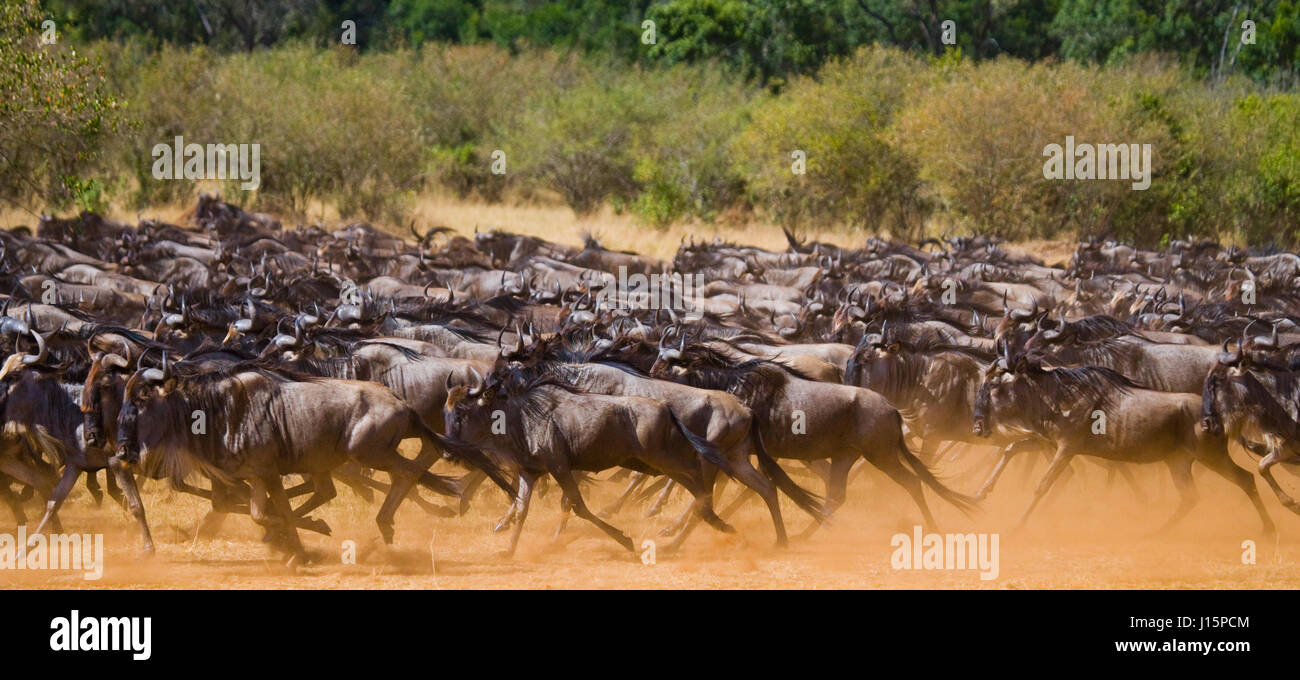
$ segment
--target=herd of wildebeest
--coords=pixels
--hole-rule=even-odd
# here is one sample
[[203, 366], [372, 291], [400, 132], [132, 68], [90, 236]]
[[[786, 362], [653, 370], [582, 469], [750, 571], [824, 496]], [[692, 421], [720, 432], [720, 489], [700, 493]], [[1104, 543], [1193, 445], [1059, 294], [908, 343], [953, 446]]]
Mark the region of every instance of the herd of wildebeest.
[[[46, 502], [37, 531], [61, 531], [57, 510], [81, 477], [97, 504], [103, 496], [96, 472], [105, 468], [108, 493], [137, 519], [146, 551], [154, 549], [136, 478], [160, 479], [212, 503], [197, 533], [210, 536], [229, 513], [245, 513], [265, 529], [264, 541], [290, 561], [306, 558], [299, 529], [328, 534], [331, 527], [310, 514], [336, 496], [336, 480], [367, 499], [384, 496], [375, 521], [391, 543], [396, 509], [405, 498], [442, 517], [464, 513], [473, 498], [503, 489], [510, 507], [495, 529], [513, 528], [508, 551], [513, 553], [537, 485], [553, 480], [563, 509], [594, 524], [629, 550], [634, 542], [611, 523], [629, 500], [660, 509], [676, 489], [691, 494], [690, 507], [663, 531], [677, 548], [700, 520], [728, 533], [727, 513], [755, 496], [766, 505], [780, 545], [787, 543], [780, 494], [810, 516], [805, 535], [827, 521], [845, 499], [850, 471], [863, 459], [908, 493], [928, 526], [935, 525], [924, 491], [966, 512], [987, 496], [1011, 457], [1021, 452], [1050, 461], [1023, 519], [1080, 455], [1138, 490], [1131, 464], [1166, 464], [1181, 498], [1169, 526], [1197, 501], [1191, 463], [1199, 462], [1243, 490], [1268, 533], [1274, 530], [1251, 473], [1229, 457], [1229, 446], [1242, 446], [1286, 509], [1300, 510], [1273, 475], [1276, 463], [1300, 463], [1300, 256], [1179, 240], [1156, 252], [1102, 240], [1079, 244], [1068, 267], [1051, 267], [984, 237], [929, 239], [915, 246], [872, 238], [856, 250], [795, 238], [780, 253], [716, 240], [682, 242], [672, 262], [606, 249], [592, 236], [579, 248], [497, 230], [463, 236], [442, 227], [400, 238], [359, 222], [333, 231], [316, 226], [284, 227], [274, 219], [202, 194], [185, 227], [146, 219], [134, 226], [87, 213], [0, 232], [0, 411], [0, 493], [20, 526], [33, 496]], [[1002, 448], [981, 488], [962, 494], [936, 474], [966, 443]], [[595, 513], [582, 499], [585, 485], [615, 482], [622, 493], [610, 507]], [[728, 509], [713, 509], [729, 479], [744, 487]], [[398, 445], [412, 438], [421, 444], [411, 458]], [[420, 489], [454, 499], [433, 503]]]

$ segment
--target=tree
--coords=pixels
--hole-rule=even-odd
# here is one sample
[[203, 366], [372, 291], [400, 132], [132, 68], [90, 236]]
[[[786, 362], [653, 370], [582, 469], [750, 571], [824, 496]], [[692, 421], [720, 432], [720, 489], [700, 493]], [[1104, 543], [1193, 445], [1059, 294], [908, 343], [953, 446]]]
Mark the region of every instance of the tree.
[[35, 195], [58, 204], [91, 190], [96, 183], [84, 177], [104, 135], [115, 131], [119, 123], [116, 99], [108, 94], [101, 71], [61, 40], [53, 44], [41, 44], [43, 19], [34, 0], [20, 0], [0, 5], [0, 197], [14, 203]]

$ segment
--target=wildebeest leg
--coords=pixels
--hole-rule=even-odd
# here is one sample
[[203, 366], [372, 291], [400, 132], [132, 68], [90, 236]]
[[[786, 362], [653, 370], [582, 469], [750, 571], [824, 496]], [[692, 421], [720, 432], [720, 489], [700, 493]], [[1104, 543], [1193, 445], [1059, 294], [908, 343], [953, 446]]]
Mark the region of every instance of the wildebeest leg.
[[377, 489], [383, 492], [387, 492], [387, 486], [382, 483], [372, 479], [367, 475], [360, 465], [353, 461], [348, 461], [334, 470], [332, 474], [339, 481], [343, 482], [368, 504], [374, 501], [374, 495], [372, 489]]
[[[856, 457], [848, 456], [842, 456], [831, 460], [827, 483], [825, 510], [827, 519], [831, 517], [835, 510], [843, 504], [846, 498], [849, 473], [856, 461]], [[809, 537], [821, 526], [821, 522], [813, 521], [807, 527], [798, 537], [803, 540]]]
[[[700, 518], [693, 505], [685, 509], [672, 524], [660, 531], [660, 536], [669, 536], [683, 531], [692, 518]], [[673, 486], [669, 485], [670, 479], [666, 476], [658, 480], [656, 484], [662, 483], [665, 487], [661, 493], [661, 497], [655, 501], [655, 507], [648, 508], [643, 516], [649, 518], [659, 513], [664, 499], [662, 495], [671, 491]], [[713, 473], [717, 486], [710, 484], [706, 487], [714, 489], [710, 494], [712, 506], [712, 499], [720, 496], [726, 485], [727, 477], [717, 477], [716, 472]], [[643, 492], [642, 497], [653, 491], [656, 486], [652, 485]], [[673, 543], [679, 543], [685, 539], [680, 538]], [[748, 489], [742, 490], [749, 493]]]
[[[609, 518], [618, 513], [640, 486], [642, 486], [651, 476], [645, 473], [632, 471], [629, 482], [623, 493], [612, 503], [598, 513], [602, 518]], [[625, 467], [620, 472], [626, 471]]]
[[65, 466], [61, 479], [47, 500], [46, 509], [42, 518], [33, 532], [33, 538], [44, 531], [45, 527], [52, 519], [57, 517], [57, 512], [75, 484], [82, 471], [79, 467], [70, 463]]
[[533, 474], [525, 470], [520, 469], [517, 480], [517, 494], [511, 509], [517, 508], [514, 528], [511, 534], [509, 546], [502, 554], [506, 557], [514, 556], [525, 520], [527, 516], [536, 480]]
[[461, 481], [463, 488], [458, 510], [458, 515], [464, 515], [468, 510], [471, 501], [481, 484], [488, 479], [488, 475], [481, 470], [476, 469], [472, 469], [465, 475], [461, 477]]
[[98, 470], [85, 470], [85, 486], [88, 492], [91, 496], [94, 503], [97, 507], [102, 504], [103, 496], [103, 492], [98, 482], [97, 474]]
[[[174, 490], [193, 495], [209, 500], [214, 498], [213, 492], [209, 490], [196, 487], [182, 481], [171, 480], [170, 484]], [[212, 485], [213, 490], [219, 485], [214, 481]], [[236, 482], [245, 488], [248, 486], [240, 482]]]
[[1175, 456], [1166, 461], [1176, 488], [1180, 496], [1178, 505], [1174, 513], [1155, 533], [1161, 533], [1170, 529], [1178, 523], [1194, 506], [1198, 500], [1198, 495], [1191, 472], [1192, 458], [1188, 456]]
[[315, 491], [311, 497], [300, 506], [292, 511], [292, 515], [297, 518], [302, 518], [315, 509], [337, 496], [337, 491], [333, 481], [332, 475], [324, 474], [313, 474], [310, 479]]
[[[1260, 497], [1253, 475], [1235, 463], [1228, 453], [1226, 445], [1218, 445], [1208, 452], [1209, 446], [1203, 446], [1197, 459], [1212, 470], [1243, 490], [1248, 496], [1261, 519], [1263, 533], [1272, 536], [1276, 529]], [[1262, 473], [1276, 492], [1280, 493], [1280, 489], [1271, 475], [1271, 471], [1265, 476], [1264, 460], [1261, 460], [1260, 468]], [[1274, 458], [1268, 467], [1277, 462], [1289, 462], [1281, 457], [1280, 449], [1276, 446], [1266, 459]], [[1295, 507], [1287, 506], [1290, 510], [1297, 511]]]
[[645, 512], [644, 517], [649, 518], [656, 516], [662, 511], [667, 501], [670, 497], [677, 484], [673, 479], [666, 479], [662, 489], [652, 505]]
[[602, 520], [589, 509], [581, 495], [578, 483], [571, 470], [566, 467], [558, 467], [550, 471], [552, 476], [570, 502], [574, 512], [577, 516], [594, 524], [611, 537], [630, 551], [635, 551], [634, 543], [631, 538], [621, 531]]
[[417, 481], [436, 491], [459, 496], [459, 488], [448, 492], [446, 480], [427, 471], [436, 459], [438, 450], [431, 440], [421, 437], [421, 449], [414, 461], [403, 458], [396, 449], [384, 451], [376, 457], [369, 457], [361, 462], [370, 467], [388, 472], [390, 477], [390, 487], [376, 516], [376, 522], [386, 544], [392, 544], [395, 512]]
[[902, 460], [894, 451], [890, 451], [885, 455], [875, 455], [871, 457], [869, 453], [863, 456], [872, 464], [883, 472], [903, 488], [911, 496], [923, 515], [923, 520], [927, 528], [931, 530], [937, 530], [937, 524], [929, 508], [924, 494], [922, 481], [918, 475], [904, 465]]
[[998, 461], [973, 498], [977, 501], [981, 501], [986, 498], [1001, 475], [1011, 458], [1022, 451], [1029, 448], [1029, 440], [1017, 440], [1004, 448]]
[[[0, 452], [0, 472], [33, 489], [46, 499], [50, 498], [53, 492], [53, 485], [40, 469], [29, 466], [26, 462]], [[56, 513], [51, 519], [52, 527], [55, 532], [61, 532], [62, 528], [58, 521]]]
[[[701, 518], [692, 505], [687, 508], [667, 527], [660, 531], [660, 536], [664, 537], [671, 536], [676, 533], [683, 532], [689, 523]], [[748, 493], [752, 493], [746, 489], [744, 490]]]
[[[304, 564], [307, 560], [307, 555], [297, 531], [294, 512], [288, 496], [283, 486], [282, 479], [278, 474], [271, 474], [262, 480], [271, 505], [272, 510], [281, 526], [280, 534], [291, 553], [290, 561], [297, 561]], [[254, 487], [254, 498], [258, 495], [256, 487]]]
[[1017, 523], [1017, 527], [1023, 526], [1034, 509], [1064, 470], [1068, 469], [1072, 456], [1064, 447], [1058, 445], [1056, 453], [1043, 477], [1037, 487], [1033, 498]]
[[1139, 484], [1129, 465], [1119, 462], [1110, 462], [1108, 466], [1109, 470], [1108, 477], [1108, 485], [1112, 482], [1116, 473], [1123, 478], [1132, 491], [1139, 503], [1146, 503], [1147, 499], [1145, 493]]
[[308, 477], [302, 482], [291, 487], [286, 488], [286, 495], [291, 499], [313, 492], [316, 487], [315, 483]]
[[[712, 485], [703, 483], [699, 480], [694, 480], [684, 477], [674, 476], [675, 481], [693, 495], [693, 500], [690, 510], [691, 516], [702, 520], [722, 533], [735, 533], [735, 529], [715, 513], [713, 506]], [[664, 550], [671, 552], [679, 549], [686, 539], [688, 532], [680, 531], [677, 536]], [[672, 534], [664, 532], [665, 537]]]
[[120, 487], [119, 493], [124, 497], [124, 505], [135, 518], [140, 528], [143, 541], [143, 548], [146, 553], [152, 554], [154, 550], [150, 529], [147, 521], [145, 511], [133, 474], [122, 466], [121, 461], [114, 457], [109, 459], [109, 472], [107, 478], [111, 495], [114, 486]]
[[[713, 500], [717, 499], [726, 485], [727, 476], [719, 476], [719, 469], [712, 464], [701, 462], [701, 488], [705, 490], [712, 490], [710, 493]], [[680, 530], [672, 545], [681, 546], [702, 518], [699, 514], [694, 512], [692, 508], [688, 508], [679, 518], [674, 526], [680, 526]], [[742, 501], [753, 493], [748, 487], [742, 487], [740, 496], [729, 510], [733, 510]], [[719, 519], [723, 519], [725, 514], [719, 513]]]
[[829, 478], [830, 470], [830, 462], [824, 459], [818, 459], [814, 460], [807, 460], [801, 461], [804, 466], [821, 480], [825, 481]]
[[[748, 500], [757, 496], [755, 492], [747, 487], [742, 487], [732, 502], [725, 506], [719, 514], [724, 518], [730, 517], [733, 514]], [[722, 476], [719, 481], [716, 491], [716, 495], [720, 498], [725, 488], [728, 478]]]
[[787, 547], [788, 539], [784, 525], [777, 492], [777, 487], [773, 481], [761, 473], [750, 463], [748, 455], [741, 456], [731, 456], [730, 463], [731, 470], [735, 479], [756, 492], [763, 499], [769, 510], [776, 533], [776, 546], [781, 547]]
[[[121, 506], [129, 510], [128, 504], [121, 485], [118, 480], [116, 475], [111, 471], [111, 465], [109, 471], [106, 475], [106, 486], [109, 497], [116, 501]], [[134, 476], [131, 481], [134, 482]]]
[[197, 528], [193, 542], [197, 542], [201, 538], [206, 540], [216, 536], [224, 522], [229, 512], [233, 511], [234, 502], [230, 499], [228, 490], [225, 485], [214, 481], [212, 485], [212, 490], [209, 495], [212, 505], [211, 509], [204, 515]]
[[[250, 515], [254, 522], [266, 528], [272, 542], [290, 553], [291, 558], [295, 556], [302, 556], [303, 549], [296, 532], [290, 525], [292, 513], [278, 475], [272, 474], [264, 478], [258, 477], [250, 479], [251, 493], [249, 503]], [[271, 496], [272, 484], [279, 490], [279, 494], [284, 500], [284, 507], [273, 509], [273, 505], [279, 506]]]
[[[432, 515], [440, 517], [454, 517], [459, 514], [457, 510], [439, 505], [431, 502], [423, 498], [419, 493], [418, 489], [413, 489], [409, 495], [409, 499], [422, 509]], [[375, 480], [367, 480], [366, 483], [376, 485], [374, 489], [386, 492], [389, 486]]]
[[572, 505], [568, 500], [568, 498], [562, 495], [560, 502], [560, 518], [553, 533], [551, 544], [554, 547], [562, 547], [561, 536], [567, 527], [568, 522], [572, 515]]
[[1284, 507], [1300, 515], [1300, 505], [1285, 492], [1275, 478], [1272, 469], [1276, 464], [1287, 462], [1282, 455], [1281, 447], [1272, 447], [1267, 455], [1262, 458], [1259, 464], [1259, 471]]

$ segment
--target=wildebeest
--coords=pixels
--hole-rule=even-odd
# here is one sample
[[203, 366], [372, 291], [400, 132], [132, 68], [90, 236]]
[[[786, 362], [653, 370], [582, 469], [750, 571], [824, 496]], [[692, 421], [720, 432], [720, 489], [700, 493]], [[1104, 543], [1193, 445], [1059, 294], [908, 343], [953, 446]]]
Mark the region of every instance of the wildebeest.
[[[1020, 521], [1024, 522], [1075, 455], [1089, 455], [1117, 461], [1140, 463], [1165, 462], [1180, 494], [1180, 504], [1163, 528], [1171, 527], [1191, 509], [1197, 498], [1190, 465], [1198, 461], [1243, 490], [1257, 510], [1265, 531], [1271, 533], [1275, 527], [1260, 499], [1252, 476], [1230, 459], [1224, 437], [1205, 430], [1200, 426], [1201, 399], [1195, 394], [1170, 393], [1144, 389], [1113, 370], [1099, 367], [1046, 368], [1029, 356], [1007, 354], [989, 366], [976, 399], [973, 430], [984, 437], [998, 431], [1006, 436], [1034, 436], [1049, 442], [1056, 451]], [[1012, 454], [1004, 452], [999, 469]]]
[[948, 502], [966, 511], [974, 505], [970, 499], [946, 487], [907, 447], [903, 439], [901, 414], [877, 393], [865, 389], [814, 381], [786, 366], [765, 359], [739, 361], [702, 345], [661, 348], [651, 375], [666, 377], [695, 386], [729, 391], [754, 411], [758, 438], [765, 450], [778, 459], [816, 460], [829, 458], [831, 465], [827, 486], [827, 512], [844, 503], [849, 470], [859, 458], [865, 459], [906, 490], [919, 507], [928, 526], [937, 526], [921, 489], [926, 486]]
[[[0, 497], [24, 523], [24, 499], [52, 500], [42, 526], [52, 526], [77, 475], [106, 465], [116, 473], [140, 450], [141, 468], [213, 501], [199, 533], [227, 510], [255, 513], [277, 547], [301, 554], [293, 527], [328, 531], [311, 513], [331, 498], [334, 477], [367, 499], [377, 488], [386, 494], [379, 528], [391, 536], [392, 508], [419, 482], [461, 496], [462, 515], [487, 465], [498, 483], [521, 476], [502, 525], [524, 518], [527, 494], [564, 458], [576, 480], [581, 468], [625, 467], [636, 471], [623, 500], [657, 494], [651, 514], [680, 486], [696, 496], [674, 528], [680, 545], [699, 518], [725, 526], [712, 511], [714, 482], [734, 477], [763, 496], [781, 544], [786, 539], [778, 491], [820, 520], [822, 500], [797, 485], [779, 461], [797, 460], [827, 479], [830, 508], [842, 502], [849, 466], [868, 459], [911, 492], [928, 524], [923, 485], [962, 507], [970, 500], [937, 480], [922, 462], [940, 465], [941, 445], [995, 442], [1004, 450], [975, 499], [985, 496], [1011, 456], [1022, 451], [1123, 461], [1164, 460], [1182, 486], [1187, 460], [1200, 460], [1247, 487], [1222, 456], [1223, 440], [1236, 441], [1261, 459], [1260, 471], [1289, 509], [1298, 510], [1274, 471], [1297, 459], [1300, 414], [1291, 374], [1300, 370], [1300, 257], [1290, 253], [1178, 241], [1156, 250], [1101, 239], [1079, 245], [1072, 262], [1045, 263], [987, 237], [935, 238], [912, 244], [872, 237], [839, 244], [787, 237], [788, 248], [771, 250], [721, 240], [686, 239], [670, 258], [607, 248], [591, 236], [581, 246], [497, 230], [470, 239], [440, 227], [407, 236], [364, 223], [286, 225], [205, 194], [183, 226], [142, 219], [135, 226], [87, 213], [0, 235], [0, 356], [6, 357]], [[485, 453], [440, 431], [466, 433], [512, 403], [552, 406], [559, 425], [534, 416], [509, 443], [510, 454]], [[691, 303], [630, 304], [619, 273], [695, 277]], [[428, 466], [442, 453], [476, 468], [463, 478], [433, 476]], [[1106, 413], [1110, 439], [1077, 428], [1080, 409]], [[1235, 353], [1218, 348], [1258, 324], [1271, 325], [1271, 337], [1240, 340]], [[404, 436], [424, 445], [414, 462], [393, 451]], [[1068, 413], [1034, 410], [1063, 393]], [[459, 399], [460, 427], [447, 422], [448, 396]], [[556, 434], [597, 443], [567, 450]], [[182, 479], [188, 470], [210, 477], [210, 487]], [[371, 469], [389, 469], [392, 485], [368, 477]], [[110, 496], [131, 477], [112, 474]], [[1087, 403], [1104, 390], [1114, 402]]]
[[[427, 469], [442, 449], [484, 470], [496, 483], [513, 495], [515, 490], [490, 460], [472, 448], [455, 446], [427, 427], [416, 413], [384, 387], [374, 383], [293, 376], [256, 366], [235, 365], [226, 369], [188, 375], [181, 364], [179, 374], [142, 367], [125, 384], [125, 400], [118, 419], [117, 454], [130, 463], [138, 460], [145, 475], [182, 479], [193, 470], [227, 486], [239, 478], [252, 486], [250, 508], [253, 519], [275, 533], [292, 555], [306, 558], [294, 522], [305, 513], [291, 507], [280, 477], [290, 473], [310, 473], [318, 496], [303, 505], [311, 508], [335, 494], [329, 473], [347, 460], [389, 473], [393, 481], [375, 520], [384, 539], [392, 543], [394, 513], [413, 483], [438, 487]], [[414, 461], [403, 457], [396, 449], [403, 439], [419, 438], [422, 448]], [[206, 421], [207, 428], [195, 428], [196, 414]]]
[[[644, 397], [590, 394], [546, 375], [528, 377], [521, 367], [506, 366], [491, 375], [492, 383], [449, 386], [445, 417], [449, 436], [503, 452], [517, 464], [519, 471], [518, 513], [507, 554], [513, 554], [528, 511], [533, 487], [539, 474], [549, 473], [558, 483], [576, 514], [596, 525], [630, 551], [636, 548], [630, 538], [589, 511], [578, 487], [575, 471], [600, 471], [614, 466], [667, 475], [690, 491], [695, 498], [693, 512], [720, 531], [735, 531], [714, 513], [712, 503], [713, 478], [706, 471], [699, 452], [706, 451], [718, 456], [711, 443], [682, 424], [664, 402]], [[502, 431], [494, 431], [494, 413], [500, 413]]]

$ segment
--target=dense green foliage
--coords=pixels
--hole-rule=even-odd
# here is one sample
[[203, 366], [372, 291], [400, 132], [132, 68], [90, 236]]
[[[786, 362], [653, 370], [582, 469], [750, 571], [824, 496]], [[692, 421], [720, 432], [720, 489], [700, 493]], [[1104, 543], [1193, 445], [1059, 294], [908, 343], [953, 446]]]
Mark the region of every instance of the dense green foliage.
[[[477, 0], [45, 0], [45, 11], [59, 22], [60, 44], [38, 45], [39, 10], [28, 0], [5, 10], [0, 49], [2, 196], [57, 206], [113, 200], [129, 206], [181, 198], [195, 189], [189, 182], [156, 181], [150, 174], [152, 146], [182, 134], [188, 142], [260, 143], [262, 186], [254, 193], [224, 188], [233, 199], [296, 212], [316, 200], [336, 205], [343, 214], [399, 221], [414, 197], [429, 190], [492, 201], [554, 197], [582, 214], [606, 205], [633, 212], [650, 224], [750, 217], [916, 236], [927, 231], [969, 231], [1021, 238], [1104, 233], [1151, 244], [1172, 237], [1203, 235], [1294, 243], [1300, 236], [1300, 98], [1292, 90], [1300, 58], [1300, 0], [1239, 4], [1185, 0], [1066, 0], [963, 2], [935, 0], [672, 0], [665, 2]], [[1044, 180], [1044, 147], [1070, 136], [1087, 143], [1151, 144], [1154, 156], [1151, 189], [1135, 192], [1126, 181]], [[342, 20], [356, 21], [357, 46], [339, 44]], [[1255, 43], [1239, 41], [1246, 17], [1256, 23]], [[947, 19], [956, 24], [955, 46], [941, 40]], [[73, 46], [101, 65], [71, 55]]]
[[[93, 64], [73, 50], [59, 45], [55, 27], [43, 25], [34, 3], [0, 3], [0, 192], [0, 198], [9, 201], [34, 194], [47, 196], [56, 201], [79, 200], [84, 206], [95, 207], [101, 203], [102, 188], [98, 181], [83, 174], [86, 162], [91, 159], [101, 139], [117, 129], [116, 100], [108, 93]], [[41, 43], [46, 35], [54, 42]]]
[[[131, 38], [154, 44], [205, 45], [220, 50], [249, 50], [291, 39], [323, 46], [339, 43], [344, 20], [356, 22], [358, 48], [383, 50], [433, 41], [463, 44], [492, 44], [514, 50], [549, 47], [634, 61], [670, 64], [716, 60], [745, 75], [776, 87], [793, 75], [813, 73], [829, 58], [847, 56], [866, 44], [881, 44], [938, 56], [951, 45], [976, 60], [1004, 55], [1033, 61], [1049, 57], [1103, 64], [1148, 50], [1171, 54], [1198, 74], [1242, 73], [1258, 79], [1291, 79], [1300, 67], [1300, 0], [983, 0], [497, 0], [66, 0], [43, 0], [47, 13], [79, 41]], [[1256, 24], [1255, 42], [1245, 46], [1240, 39], [1246, 19]], [[953, 21], [955, 45], [944, 42], [944, 21]], [[646, 19], [654, 21], [654, 43], [643, 42]]]

